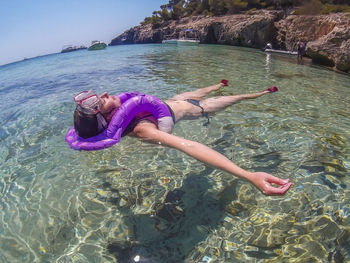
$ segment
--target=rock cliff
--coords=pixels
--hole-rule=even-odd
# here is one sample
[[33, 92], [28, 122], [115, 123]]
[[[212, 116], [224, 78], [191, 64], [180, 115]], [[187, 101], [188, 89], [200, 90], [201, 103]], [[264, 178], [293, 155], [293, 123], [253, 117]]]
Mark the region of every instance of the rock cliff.
[[348, 72], [350, 71], [350, 13], [336, 13], [338, 14], [311, 16], [300, 16], [292, 15], [275, 23], [277, 31], [277, 43], [283, 48], [290, 49], [296, 41], [300, 40], [308, 43], [307, 44], [306, 54], [315, 62], [326, 66], [333, 67], [341, 71]]
[[[346, 72], [350, 71], [350, 13], [339, 13], [327, 15], [293, 15], [285, 16], [282, 11], [274, 11], [260, 10], [246, 14], [242, 14], [214, 17], [199, 16], [184, 18], [178, 21], [170, 21], [156, 28], [151, 25], [143, 25], [137, 26], [126, 31], [112, 40], [110, 45], [142, 43], [161, 43], [164, 38], [179, 38], [185, 29], [193, 29], [199, 38], [201, 43], [235, 45], [256, 48], [262, 48], [269, 42], [273, 44], [274, 48], [291, 50], [295, 49], [297, 41], [303, 41], [307, 43], [306, 55], [310, 57], [314, 62]], [[187, 37], [193, 37], [189, 31]]]

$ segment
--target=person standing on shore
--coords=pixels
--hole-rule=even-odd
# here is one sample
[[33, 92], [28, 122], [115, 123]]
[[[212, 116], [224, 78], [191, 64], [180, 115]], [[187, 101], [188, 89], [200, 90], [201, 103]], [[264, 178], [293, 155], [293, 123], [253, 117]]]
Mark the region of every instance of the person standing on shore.
[[306, 47], [306, 43], [301, 41], [298, 41], [297, 46], [297, 60], [300, 61], [298, 60], [302, 61], [303, 56], [305, 55]]

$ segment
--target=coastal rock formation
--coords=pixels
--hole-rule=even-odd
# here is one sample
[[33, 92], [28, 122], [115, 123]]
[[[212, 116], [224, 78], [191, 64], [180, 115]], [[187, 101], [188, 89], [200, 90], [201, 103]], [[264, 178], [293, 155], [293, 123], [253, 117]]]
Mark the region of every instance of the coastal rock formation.
[[[192, 29], [197, 32], [201, 43], [223, 44], [245, 46], [258, 48], [262, 47], [269, 41], [275, 37], [276, 33], [274, 22], [282, 17], [282, 12], [276, 11], [264, 11], [262, 12], [255, 12], [250, 15], [242, 15], [244, 14], [215, 17], [200, 16], [184, 18], [178, 21], [171, 21], [158, 28], [152, 28], [152, 25], [137, 26], [126, 31], [122, 34], [111, 41], [110, 45], [141, 43], [161, 43], [164, 38], [179, 38], [185, 29]], [[188, 37], [194, 37], [193, 33], [189, 32]]]
[[126, 31], [124, 33], [113, 39], [109, 45], [131, 44], [155, 43], [161, 43], [163, 34], [162, 30], [158, 29], [153, 29], [151, 24], [146, 25], [142, 26], [137, 26]]
[[307, 48], [306, 52], [307, 56], [311, 57], [314, 62], [330, 67], [334, 67], [340, 71], [349, 72], [350, 68], [350, 14], [346, 13], [339, 13], [335, 14], [313, 16], [309, 15], [307, 16], [291, 15], [275, 23], [278, 32], [276, 40], [279, 47], [289, 50], [295, 48], [296, 41], [302, 41], [307, 42]]
[[308, 45], [307, 49], [307, 53], [314, 61], [327, 66], [334, 67], [334, 66], [339, 70], [346, 72], [350, 72], [350, 29], [342, 29], [336, 26], [330, 33], [313, 42]]
[[192, 29], [194, 32], [187, 32], [189, 37], [194, 37], [195, 31], [201, 43], [216, 44], [223, 44], [256, 48], [263, 48], [269, 41], [277, 49], [295, 50], [297, 41], [302, 41], [307, 42], [307, 46], [306, 55], [310, 57], [314, 62], [346, 72], [350, 72], [350, 14], [346, 13], [341, 13], [315, 16], [311, 15], [291, 15], [287, 16], [281, 11], [274, 11], [260, 10], [244, 14], [230, 15], [217, 17], [199, 16], [189, 17], [176, 21], [169, 21], [160, 26], [155, 27], [149, 24], [137, 26], [126, 31], [112, 40], [110, 45], [142, 43], [161, 43], [163, 39], [170, 38], [178, 38], [182, 36], [185, 29]]

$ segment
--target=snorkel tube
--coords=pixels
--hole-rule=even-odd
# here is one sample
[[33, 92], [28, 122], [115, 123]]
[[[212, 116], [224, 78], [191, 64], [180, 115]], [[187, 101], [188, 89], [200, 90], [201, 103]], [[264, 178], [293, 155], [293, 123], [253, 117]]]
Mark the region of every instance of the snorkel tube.
[[133, 118], [139, 113], [144, 112], [149, 112], [157, 119], [158, 129], [165, 132], [170, 133], [174, 125], [171, 113], [167, 106], [159, 99], [153, 96], [139, 93], [124, 93], [117, 95], [122, 104], [121, 106], [114, 115], [108, 126], [104, 131], [97, 135], [86, 139], [79, 137], [74, 128], [75, 127], [70, 128], [65, 137], [66, 141], [73, 150], [83, 150], [87, 151], [100, 150], [111, 146], [119, 142], [124, 131]]

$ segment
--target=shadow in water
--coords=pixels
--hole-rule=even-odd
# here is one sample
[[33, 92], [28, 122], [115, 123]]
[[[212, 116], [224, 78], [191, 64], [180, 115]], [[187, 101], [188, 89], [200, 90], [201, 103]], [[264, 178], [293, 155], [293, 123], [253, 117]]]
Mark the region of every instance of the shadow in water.
[[189, 253], [215, 229], [222, 220], [225, 214], [224, 207], [230, 202], [236, 198], [235, 189], [235, 180], [218, 195], [207, 191], [212, 188], [211, 184], [208, 179], [208, 175], [212, 172], [212, 168], [208, 168], [199, 174], [188, 175], [181, 188], [175, 189], [166, 193], [164, 200], [159, 202], [155, 207], [151, 215], [140, 214], [136, 215], [131, 213], [131, 210], [124, 211], [123, 221], [132, 231], [129, 236], [131, 239], [123, 242], [111, 240], [107, 246], [108, 252], [113, 255], [121, 262], [156, 262], [163, 263], [182, 262], [189, 257]]

